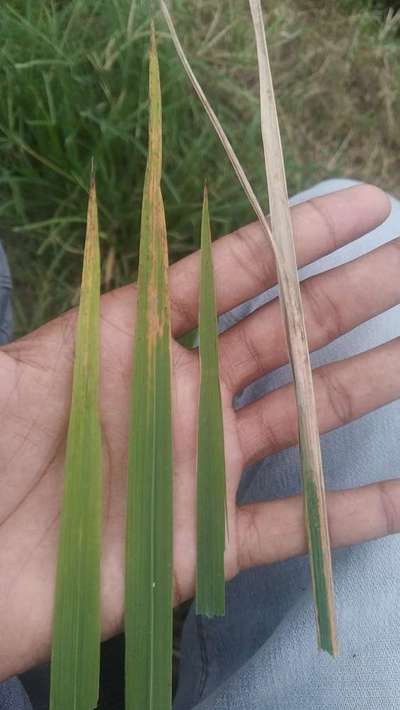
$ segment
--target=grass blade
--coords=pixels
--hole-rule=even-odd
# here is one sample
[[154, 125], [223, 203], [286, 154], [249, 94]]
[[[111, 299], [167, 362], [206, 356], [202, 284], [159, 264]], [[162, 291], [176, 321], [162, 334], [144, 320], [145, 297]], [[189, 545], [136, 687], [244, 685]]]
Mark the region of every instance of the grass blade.
[[274, 254], [276, 252], [274, 240], [268, 222], [255, 194], [247, 176], [218, 118], [208, 100], [193, 71], [186, 56], [183, 48], [177, 34], [170, 14], [167, 6], [164, 0], [160, 0], [161, 9], [169, 29], [172, 40], [183, 67], [209, 118], [211, 123], [221, 142], [230, 161], [240, 183], [262, 227], [265, 234], [270, 241]]
[[99, 416], [99, 372], [100, 350], [99, 314], [100, 304], [100, 262], [96, 192], [93, 178], [89, 196], [86, 237], [80, 303], [77, 328], [71, 409], [66, 450], [63, 508], [61, 516], [53, 630], [50, 701], [50, 710], [91, 710], [96, 707], [98, 698], [100, 654], [100, 561], [101, 527], [101, 440]]
[[201, 373], [198, 434], [197, 485], [197, 570], [196, 613], [210, 616], [225, 615], [225, 604], [224, 552], [225, 546], [225, 509], [226, 503], [224, 437], [219, 375], [217, 319], [211, 245], [211, 235], [207, 192], [205, 188], [204, 197], [201, 234], [201, 272], [199, 310], [199, 348]]
[[172, 451], [170, 335], [170, 319], [168, 289], [168, 261], [165, 219], [160, 185], [162, 161], [161, 99], [159, 72], [154, 30], [152, 30], [150, 53], [149, 82], [150, 109], [148, 159], [143, 196], [138, 285], [138, 304], [134, 353], [134, 363], [128, 470], [128, 501], [126, 555], [125, 628], [126, 636], [126, 710], [167, 710], [171, 705], [172, 657], [172, 476], [173, 472]]
[[[299, 339], [303, 340], [303, 346], [307, 343], [301, 304], [296, 288], [291, 287], [293, 274], [288, 271], [282, 246], [271, 231], [267, 220], [248, 179], [218, 119], [191, 68], [177, 34], [165, 1], [160, 0], [161, 8], [166, 21], [179, 58], [220, 140], [266, 236], [269, 240], [275, 256], [279, 280], [287, 341], [295, 379], [297, 401], [299, 406], [304, 396], [312, 392], [312, 380], [308, 352], [305, 347], [299, 350]], [[317, 608], [318, 634], [320, 646], [334, 655], [336, 651], [336, 643], [333, 592], [329, 540], [326, 522], [326, 508], [324, 498], [323, 480], [321, 474], [319, 434], [314, 410], [311, 421], [301, 416], [299, 424], [303, 456], [303, 479], [305, 483], [305, 493], [308, 509], [314, 512], [307, 515], [307, 524], [312, 562], [313, 585], [317, 579], [319, 585], [315, 598]], [[299, 380], [304, 365], [306, 369], [307, 385], [306, 393], [299, 392]], [[306, 359], [300, 364], [298, 359], [301, 351]], [[296, 301], [284, 302], [287, 297]], [[304, 380], [300, 380], [300, 387], [304, 386]], [[314, 407], [313, 398], [308, 402]], [[288, 318], [289, 314], [291, 319], [289, 324]]]
[[277, 266], [282, 297], [281, 301], [284, 317], [298, 408], [299, 439], [305, 500], [305, 509], [312, 581], [317, 618], [319, 646], [331, 654], [336, 655], [336, 630], [331, 555], [319, 432], [312, 376], [296, 261], [292, 224], [289, 206], [282, 148], [262, 11], [260, 0], [249, 0], [256, 38], [260, 83], [261, 122], [270, 207], [272, 229], [279, 251]]

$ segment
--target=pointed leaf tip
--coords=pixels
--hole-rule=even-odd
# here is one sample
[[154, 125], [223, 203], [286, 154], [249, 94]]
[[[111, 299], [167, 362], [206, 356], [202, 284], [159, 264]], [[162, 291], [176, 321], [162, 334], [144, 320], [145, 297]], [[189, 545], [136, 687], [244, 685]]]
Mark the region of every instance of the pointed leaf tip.
[[92, 156], [90, 164], [90, 173], [89, 190], [95, 189], [96, 187], [96, 168], [95, 163], [94, 156]]
[[172, 527], [172, 489], [173, 469], [172, 446], [170, 323], [168, 280], [168, 252], [164, 210], [160, 186], [162, 162], [162, 133], [160, 81], [154, 33], [152, 32], [149, 60], [149, 141], [142, 207], [139, 264], [137, 314], [134, 350], [128, 462], [128, 501], [126, 526], [125, 625], [125, 694], [126, 710], [167, 710], [171, 707], [172, 653], [172, 592], [173, 588]]
[[196, 584], [196, 613], [208, 616], [223, 616], [225, 611], [225, 589], [224, 564], [226, 507], [224, 435], [219, 373], [217, 316], [211, 242], [211, 234], [207, 188], [205, 184], [202, 216], [201, 239], [201, 268], [199, 310], [199, 327], [200, 385], [197, 462], [197, 561]]
[[152, 53], [156, 53], [157, 42], [156, 37], [156, 33], [154, 20], [151, 20], [150, 25], [150, 52]]
[[86, 238], [84, 253], [80, 302], [76, 332], [72, 395], [64, 469], [64, 492], [60, 526], [54, 611], [50, 699], [50, 710], [87, 710], [96, 706], [98, 697], [100, 654], [100, 563], [102, 490], [101, 471], [101, 438], [99, 408], [100, 346], [100, 259], [98, 239], [98, 226], [95, 189], [93, 185], [89, 192]]

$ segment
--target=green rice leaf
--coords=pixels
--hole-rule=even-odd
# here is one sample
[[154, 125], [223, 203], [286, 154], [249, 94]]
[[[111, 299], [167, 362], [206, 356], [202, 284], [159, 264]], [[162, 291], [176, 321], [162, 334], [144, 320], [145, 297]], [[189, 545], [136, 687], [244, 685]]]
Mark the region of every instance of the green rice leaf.
[[172, 658], [172, 609], [173, 573], [172, 550], [172, 482], [173, 472], [172, 449], [170, 322], [168, 283], [168, 257], [165, 219], [160, 185], [162, 162], [162, 126], [160, 81], [154, 29], [152, 29], [150, 53], [149, 84], [150, 107], [148, 159], [143, 196], [138, 284], [138, 299], [135, 341], [128, 470], [128, 495], [126, 559], [125, 622], [126, 644], [125, 674], [126, 678], [126, 710], [166, 710], [171, 706]]
[[66, 450], [63, 507], [61, 516], [53, 627], [50, 703], [51, 710], [91, 710], [96, 707], [98, 698], [100, 654], [100, 556], [101, 534], [101, 439], [99, 415], [99, 378], [100, 344], [99, 316], [100, 302], [100, 261], [96, 193], [93, 177], [89, 197], [86, 238], [80, 302], [76, 337], [71, 408]]
[[210, 616], [225, 615], [225, 603], [224, 554], [225, 544], [225, 512], [226, 502], [224, 436], [219, 374], [217, 318], [211, 245], [211, 235], [207, 191], [205, 188], [202, 218], [201, 239], [201, 272], [199, 310], [199, 348], [201, 375], [200, 390], [198, 433], [197, 486], [197, 550], [196, 613]]
[[298, 408], [299, 439], [305, 499], [305, 512], [313, 587], [317, 619], [319, 645], [324, 650], [336, 655], [336, 629], [331, 555], [318, 423], [312, 376], [296, 261], [292, 224], [289, 206], [281, 140], [261, 4], [260, 0], [249, 0], [256, 38], [260, 84], [261, 124], [271, 217], [272, 230], [279, 253], [277, 264], [279, 282], [282, 296], [281, 301], [294, 382]]

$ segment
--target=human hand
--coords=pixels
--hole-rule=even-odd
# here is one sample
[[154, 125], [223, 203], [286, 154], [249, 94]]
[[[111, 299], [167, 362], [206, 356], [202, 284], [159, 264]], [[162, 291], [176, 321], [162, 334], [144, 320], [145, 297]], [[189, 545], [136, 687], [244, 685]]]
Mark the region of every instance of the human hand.
[[[23, 670], [49, 657], [64, 453], [70, 398], [76, 313], [71, 311], [0, 351], [0, 397], [1, 417], [0, 446], [0, 679]], [[278, 302], [273, 301], [220, 337], [220, 358], [226, 446], [227, 498], [230, 533], [225, 556], [226, 578], [230, 578], [249, 566], [286, 559], [306, 551], [302, 501], [300, 497], [236, 508], [236, 493], [245, 465], [297, 443], [297, 419], [292, 387], [283, 388], [236, 412], [232, 404], [233, 396], [252, 381], [288, 361]], [[132, 352], [136, 291], [131, 285], [102, 297], [102, 359], [101, 414], [104, 456], [104, 507], [102, 581], [102, 621], [104, 638], [113, 635], [122, 627], [127, 444]], [[352, 263], [305, 281], [302, 290], [310, 348], [317, 349], [360, 323], [400, 302], [400, 243], [399, 239]], [[196, 436], [199, 375], [198, 356], [173, 341], [174, 475], [174, 560], [175, 604], [194, 594], [196, 541], [195, 510]], [[400, 342], [399, 338], [375, 350], [316, 370], [314, 376], [321, 433], [333, 429], [400, 396]], [[312, 261], [373, 229], [388, 215], [388, 197], [374, 187], [361, 186], [315, 200], [292, 209], [299, 266]], [[214, 243], [218, 311], [222, 313], [275, 284], [273, 256], [257, 223]], [[328, 495], [330, 528], [333, 545], [347, 545], [400, 530], [400, 480]], [[175, 339], [196, 326], [199, 259], [197, 253], [170, 267], [173, 334]]]

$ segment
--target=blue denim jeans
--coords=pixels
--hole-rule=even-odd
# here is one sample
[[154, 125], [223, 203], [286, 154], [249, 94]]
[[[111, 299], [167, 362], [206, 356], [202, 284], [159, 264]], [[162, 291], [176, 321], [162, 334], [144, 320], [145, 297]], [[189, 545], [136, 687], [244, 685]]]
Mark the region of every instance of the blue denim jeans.
[[[2, 246], [0, 243], [0, 346], [5, 344], [10, 340], [12, 331], [11, 278], [7, 260]], [[0, 685], [0, 710], [31, 710], [31, 705], [21, 683], [15, 678], [14, 678]]]
[[11, 336], [12, 324], [11, 293], [11, 277], [6, 257], [2, 246], [0, 242], [0, 346], [8, 342]]
[[[304, 557], [244, 572], [227, 585], [226, 618], [209, 620], [196, 616], [192, 607], [185, 624], [182, 641], [180, 679], [173, 710], [363, 710], [396, 710], [400, 704], [400, 535], [334, 552], [334, 568], [340, 654], [335, 660], [317, 650], [308, 560]], [[395, 402], [321, 438], [328, 489], [343, 489], [395, 477], [399, 472], [400, 402]], [[239, 503], [266, 500], [297, 493], [300, 489], [296, 448], [291, 448], [249, 468], [244, 474], [239, 493]], [[400, 327], [400, 306], [360, 326], [312, 355], [313, 366], [318, 366], [374, 347], [398, 335]], [[392, 199], [392, 212], [385, 224], [359, 240], [301, 270], [301, 279], [354, 258], [397, 236], [400, 223], [400, 203]], [[241, 396], [238, 403], [243, 404], [289, 381], [290, 374], [286, 366], [250, 386]], [[0, 685], [0, 710], [18, 710], [29, 707], [20, 685], [13, 680]], [[222, 329], [228, 327], [277, 294], [271, 290], [221, 318]], [[351, 180], [327, 181], [295, 197], [294, 203], [350, 186]]]

